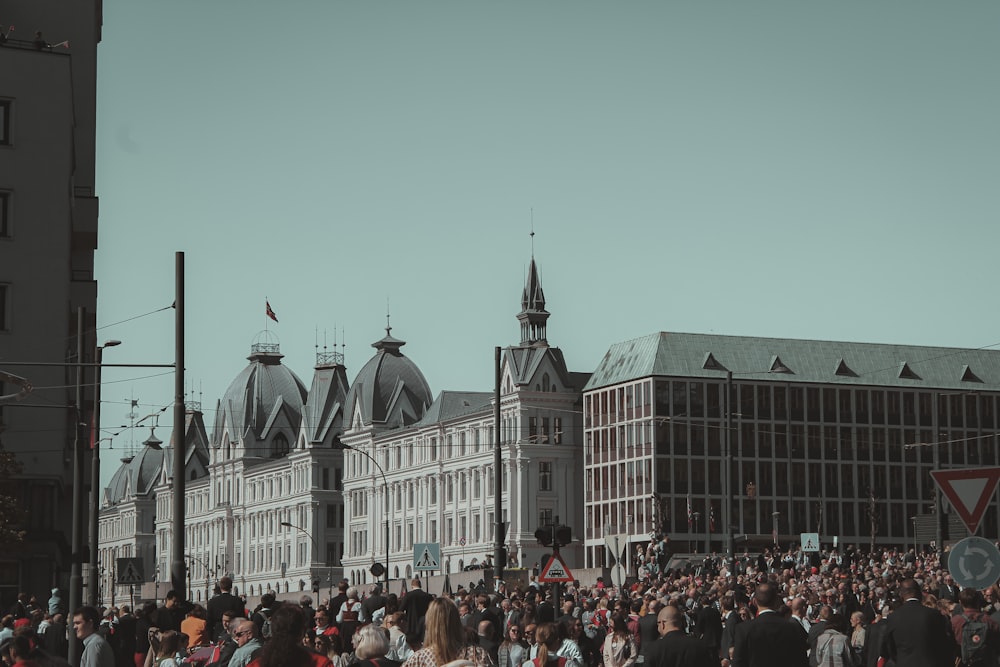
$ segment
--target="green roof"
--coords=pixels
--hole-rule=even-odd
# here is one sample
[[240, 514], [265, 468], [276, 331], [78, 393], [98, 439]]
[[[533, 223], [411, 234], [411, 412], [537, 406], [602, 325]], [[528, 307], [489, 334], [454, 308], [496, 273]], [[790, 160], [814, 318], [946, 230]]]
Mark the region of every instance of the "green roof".
[[727, 370], [732, 372], [735, 380], [864, 385], [973, 391], [1000, 391], [1000, 350], [929, 347], [898, 345], [660, 332], [612, 345], [585, 386], [585, 391], [651, 376], [724, 378]]

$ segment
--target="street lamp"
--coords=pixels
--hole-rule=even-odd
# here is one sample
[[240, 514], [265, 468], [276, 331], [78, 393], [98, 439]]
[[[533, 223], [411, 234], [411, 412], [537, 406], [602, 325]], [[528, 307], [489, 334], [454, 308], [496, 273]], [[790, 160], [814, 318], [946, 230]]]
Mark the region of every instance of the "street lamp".
[[389, 523], [390, 519], [389, 508], [389, 489], [386, 476], [383, 469], [376, 459], [365, 450], [355, 448], [343, 442], [337, 437], [334, 442], [334, 449], [350, 450], [354, 451], [362, 455], [372, 462], [382, 477], [385, 491], [384, 493], [385, 515], [385, 562], [384, 566], [385, 582], [385, 590], [388, 591], [389, 585], [389, 549], [390, 527]]
[[[284, 527], [292, 528], [306, 535], [312, 541], [314, 549], [313, 553], [314, 555], [312, 561], [317, 561], [320, 551], [317, 539], [308, 531], [304, 528], [286, 521], [284, 521], [279, 524]], [[329, 567], [329, 577], [332, 582], [332, 566], [327, 564], [327, 560], [324, 556], [323, 563]], [[310, 578], [312, 581], [312, 573], [310, 570]]]
[[91, 498], [89, 524], [89, 535], [90, 541], [89, 552], [88, 595], [88, 605], [96, 607], [98, 600], [99, 575], [98, 566], [98, 516], [100, 508], [100, 440], [101, 384], [103, 353], [105, 348], [121, 345], [121, 340], [108, 340], [101, 346], [96, 347], [95, 361], [93, 427], [95, 441], [92, 450], [91, 493]]

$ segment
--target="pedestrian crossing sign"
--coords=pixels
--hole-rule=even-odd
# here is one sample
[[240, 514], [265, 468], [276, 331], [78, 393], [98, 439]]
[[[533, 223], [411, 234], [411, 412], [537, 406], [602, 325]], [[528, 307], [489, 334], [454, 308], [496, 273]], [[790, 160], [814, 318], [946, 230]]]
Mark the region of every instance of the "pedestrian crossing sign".
[[143, 573], [142, 558], [118, 558], [116, 563], [117, 573], [117, 583], [127, 585], [142, 584], [145, 580]]
[[440, 543], [415, 543], [414, 548], [414, 555], [413, 566], [415, 571], [434, 571], [441, 570], [441, 564]]

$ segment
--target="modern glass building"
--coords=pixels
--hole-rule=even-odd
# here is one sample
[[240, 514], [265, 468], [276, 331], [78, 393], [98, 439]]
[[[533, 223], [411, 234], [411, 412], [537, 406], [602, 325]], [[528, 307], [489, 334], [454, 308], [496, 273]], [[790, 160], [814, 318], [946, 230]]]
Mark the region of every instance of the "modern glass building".
[[[731, 525], [737, 551], [775, 541], [785, 547], [803, 532], [820, 532], [823, 543], [912, 545], [921, 526], [929, 526], [921, 543], [964, 538], [944, 516], [952, 508], [939, 502], [930, 470], [998, 465], [997, 418], [1000, 389], [1000, 352], [980, 349], [957, 349], [662, 332], [612, 345], [584, 389], [586, 565], [593, 568], [606, 564], [605, 534], [628, 534], [630, 543], [647, 543], [651, 533], [668, 532], [675, 551], [724, 550], [726, 526]], [[992, 500], [979, 533], [994, 538], [1000, 529], [996, 499]], [[731, 453], [731, 483], [726, 484], [727, 452]]]

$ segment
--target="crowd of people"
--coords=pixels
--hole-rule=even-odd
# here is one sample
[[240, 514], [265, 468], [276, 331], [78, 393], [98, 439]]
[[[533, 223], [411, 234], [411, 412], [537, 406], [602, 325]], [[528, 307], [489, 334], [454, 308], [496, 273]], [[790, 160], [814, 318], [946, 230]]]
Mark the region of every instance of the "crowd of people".
[[170, 592], [161, 605], [146, 603], [133, 615], [128, 607], [101, 610], [85, 607], [74, 611], [69, 633], [57, 589], [46, 607], [24, 594], [0, 623], [0, 657], [9, 667], [64, 666], [68, 641], [82, 641], [79, 667], [466, 667], [759, 667], [975, 667], [998, 664], [1000, 657], [1000, 587], [960, 589], [942, 564], [947, 554], [882, 549], [869, 553], [855, 548], [805, 553], [794, 546], [728, 560], [715, 555], [669, 568], [654, 546], [639, 555], [641, 576], [618, 588], [599, 579], [593, 587], [570, 584], [558, 598], [535, 580], [526, 588], [494, 591], [482, 583], [435, 596], [423, 590], [421, 579], [413, 579], [407, 592], [397, 597], [376, 586], [365, 595], [344, 581], [335, 596], [316, 606], [308, 594], [295, 603], [278, 601], [268, 592], [252, 610], [232, 590], [232, 581], [224, 576], [207, 605], [188, 605]]

